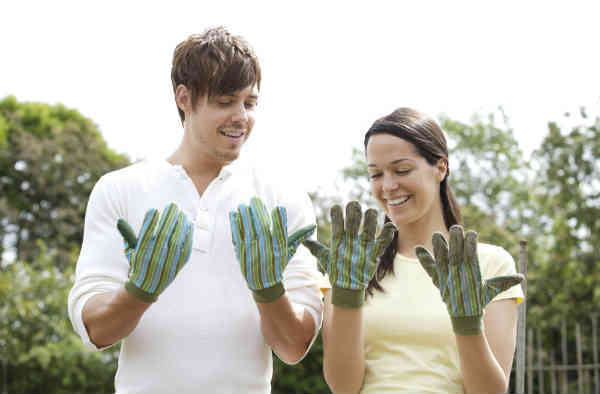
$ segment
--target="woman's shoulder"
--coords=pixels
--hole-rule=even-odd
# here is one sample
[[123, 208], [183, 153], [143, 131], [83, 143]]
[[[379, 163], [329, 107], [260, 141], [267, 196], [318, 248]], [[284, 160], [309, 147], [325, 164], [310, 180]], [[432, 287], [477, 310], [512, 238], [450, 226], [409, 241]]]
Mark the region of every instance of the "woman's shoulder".
[[515, 261], [511, 254], [507, 250], [500, 246], [486, 243], [478, 243], [477, 248], [477, 253], [479, 258], [479, 262], [482, 269], [482, 273], [484, 277], [491, 275], [495, 276], [501, 274], [508, 274], [516, 272], [516, 266]]

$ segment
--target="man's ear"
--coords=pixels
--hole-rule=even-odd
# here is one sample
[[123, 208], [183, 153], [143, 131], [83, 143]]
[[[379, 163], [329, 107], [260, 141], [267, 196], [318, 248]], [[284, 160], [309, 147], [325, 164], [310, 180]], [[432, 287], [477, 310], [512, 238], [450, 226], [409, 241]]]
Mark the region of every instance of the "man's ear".
[[175, 97], [176, 103], [179, 109], [184, 112], [190, 112], [191, 108], [191, 93], [185, 85], [179, 84], [175, 90]]
[[441, 157], [436, 164], [436, 169], [438, 180], [441, 183], [446, 177], [448, 170], [448, 162], [447, 158]]

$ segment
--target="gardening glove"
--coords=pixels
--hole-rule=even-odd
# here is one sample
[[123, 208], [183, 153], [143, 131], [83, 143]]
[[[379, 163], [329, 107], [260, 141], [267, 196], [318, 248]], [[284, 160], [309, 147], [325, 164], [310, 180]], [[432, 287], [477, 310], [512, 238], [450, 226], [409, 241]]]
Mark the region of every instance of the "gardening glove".
[[522, 282], [523, 278], [522, 274], [499, 276], [482, 281], [477, 252], [477, 232], [470, 230], [465, 233], [460, 225], [455, 225], [450, 228], [450, 237], [449, 246], [442, 233], [434, 233], [432, 239], [435, 258], [422, 246], [417, 246], [415, 250], [420, 263], [431, 278], [434, 284], [440, 291], [443, 300], [447, 307], [455, 333], [463, 335], [473, 335], [481, 333], [482, 329], [481, 322], [485, 307], [496, 295]]
[[335, 205], [330, 209], [331, 223], [331, 239], [329, 248], [316, 241], [306, 240], [304, 244], [318, 260], [320, 266], [328, 274], [332, 289], [332, 304], [347, 308], [357, 308], [362, 306], [365, 296], [365, 290], [373, 277], [381, 256], [392, 240], [396, 229], [391, 222], [385, 224], [379, 236], [375, 238], [377, 222], [377, 211], [369, 208], [365, 213], [365, 217], [362, 231], [359, 235], [359, 230], [362, 216], [361, 205], [356, 201], [352, 201], [346, 205], [346, 221], [344, 226], [343, 212], [340, 205]]
[[273, 209], [270, 217], [264, 203], [258, 197], [252, 197], [250, 205], [240, 204], [237, 211], [231, 211], [229, 215], [233, 243], [236, 255], [243, 275], [246, 280], [256, 302], [265, 303], [275, 301], [284, 294], [285, 290], [282, 283], [284, 271], [289, 261], [293, 256], [301, 242], [313, 233], [316, 226], [312, 225], [301, 228], [288, 237], [287, 228], [287, 213], [285, 208], [278, 206]]
[[173, 281], [190, 257], [193, 232], [193, 226], [182, 211], [172, 202], [165, 207], [159, 222], [159, 212], [155, 209], [149, 209], [145, 215], [142, 226], [137, 239], [131, 227], [124, 219], [120, 218], [117, 223], [117, 227], [125, 242], [125, 253], [130, 265], [128, 282], [124, 286], [132, 295], [145, 302], [154, 302], [169, 284]]

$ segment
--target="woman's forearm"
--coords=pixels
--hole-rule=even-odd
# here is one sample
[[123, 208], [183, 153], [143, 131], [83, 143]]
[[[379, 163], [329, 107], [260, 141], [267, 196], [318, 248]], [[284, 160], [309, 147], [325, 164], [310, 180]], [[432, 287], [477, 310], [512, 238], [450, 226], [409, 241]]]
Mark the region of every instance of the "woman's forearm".
[[508, 387], [516, 343], [517, 306], [513, 299], [506, 299], [490, 303], [487, 307], [484, 319], [484, 330], [483, 334], [466, 336], [456, 335], [461, 367], [467, 393], [505, 393]]
[[505, 393], [508, 387], [508, 379], [503, 369], [494, 356], [483, 333], [476, 335], [456, 335], [458, 350], [466, 394], [500, 394]]
[[364, 359], [364, 336], [362, 326], [362, 308], [344, 308], [331, 305], [329, 291], [325, 301], [325, 313], [322, 333], [324, 354], [323, 361], [324, 376], [331, 390], [336, 394], [358, 393], [362, 386], [365, 368]]

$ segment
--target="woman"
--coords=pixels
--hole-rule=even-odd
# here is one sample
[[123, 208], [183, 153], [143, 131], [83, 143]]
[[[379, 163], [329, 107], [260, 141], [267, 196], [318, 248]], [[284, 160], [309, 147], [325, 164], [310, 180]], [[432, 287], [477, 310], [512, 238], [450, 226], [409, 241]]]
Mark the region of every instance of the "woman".
[[[372, 194], [386, 214], [384, 229], [380, 237], [374, 239], [375, 217], [373, 210], [366, 211], [362, 234], [358, 232], [361, 219], [360, 206], [356, 203], [347, 204], [345, 225], [340, 206], [332, 208], [332, 241], [330, 250], [310, 240], [305, 243], [328, 272], [333, 291], [327, 292], [323, 327], [324, 365], [325, 379], [334, 393], [503, 393], [507, 390], [515, 346], [518, 302], [522, 301], [521, 276], [515, 275], [515, 262], [503, 248], [476, 242], [476, 232], [462, 232], [460, 211], [449, 184], [448, 150], [443, 132], [433, 119], [412, 109], [400, 108], [389, 115], [377, 120], [366, 134], [364, 141]], [[398, 229], [392, 240], [393, 225]], [[427, 250], [434, 251], [434, 258]]]

